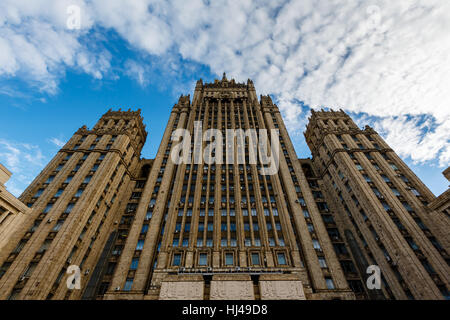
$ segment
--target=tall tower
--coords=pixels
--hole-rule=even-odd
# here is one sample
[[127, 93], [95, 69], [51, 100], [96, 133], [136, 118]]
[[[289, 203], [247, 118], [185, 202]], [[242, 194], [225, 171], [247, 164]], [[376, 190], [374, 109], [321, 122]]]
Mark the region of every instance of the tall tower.
[[15, 197], [6, 189], [5, 184], [11, 176], [11, 172], [0, 163], [0, 252], [2, 252], [20, 227], [28, 217], [31, 211], [27, 206]]
[[[172, 110], [161, 144], [154, 160], [142, 168], [144, 179], [135, 190], [136, 198], [131, 197], [123, 216], [124, 225], [119, 228], [120, 235], [101, 272], [102, 279], [93, 295], [108, 299], [329, 299], [351, 299], [355, 297], [348, 285], [321, 216], [315, 197], [304, 174], [277, 107], [268, 96], [262, 96], [259, 102], [252, 80], [242, 84], [227, 79], [224, 73], [223, 78], [212, 83], [197, 82], [193, 99], [182, 95]], [[227, 154], [215, 152], [216, 160], [213, 164], [195, 161], [195, 153], [187, 163], [174, 163], [171, 156], [177, 143], [170, 138], [176, 129], [185, 129], [193, 139], [185, 141], [185, 150], [203, 150], [208, 143], [194, 139], [199, 122], [204, 131], [210, 128], [218, 129], [224, 138], [219, 145], [225, 147], [238, 146], [238, 139], [225, 140], [227, 130], [278, 129], [280, 134], [279, 141], [271, 141], [280, 144], [279, 170], [271, 175], [261, 174], [261, 164], [249, 162], [249, 138], [245, 138], [245, 150], [241, 155], [246, 163], [238, 163], [238, 152], [234, 150], [235, 162], [226, 163]]]
[[434, 212], [428, 207], [436, 198], [429, 190], [375, 131], [368, 126], [363, 130], [359, 129], [349, 116], [342, 111], [317, 112], [313, 111], [305, 135], [307, 143], [313, 155], [312, 165], [320, 180], [321, 185], [333, 211], [341, 233], [345, 236], [345, 241], [350, 249], [355, 263], [362, 272], [369, 265], [377, 265], [380, 269], [383, 282], [382, 290], [387, 297], [399, 299], [438, 299], [449, 298], [450, 278], [450, 258], [448, 254], [450, 236], [448, 215], [440, 211]]
[[[0, 252], [0, 299], [76, 299], [80, 297], [107, 241], [111, 236], [121, 198], [134, 176], [140, 157], [140, 152], [147, 136], [139, 112], [123, 111], [118, 112], [108, 111], [98, 122], [92, 130], [88, 130], [85, 126], [79, 129], [24, 192], [20, 198], [32, 211], [11, 240]], [[82, 280], [80, 290], [68, 290], [66, 282], [66, 271], [72, 265], [79, 266]]]

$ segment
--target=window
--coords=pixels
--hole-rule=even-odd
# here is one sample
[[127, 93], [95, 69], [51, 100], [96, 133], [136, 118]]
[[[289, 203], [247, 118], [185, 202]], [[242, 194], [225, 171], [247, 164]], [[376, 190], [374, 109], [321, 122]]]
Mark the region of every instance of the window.
[[75, 195], [74, 196], [74, 197], [79, 198], [82, 194], [84, 190], [85, 189], [80, 189], [82, 188], [78, 189]]
[[139, 240], [137, 244], [136, 249], [137, 250], [139, 251], [143, 249], [144, 241], [145, 240]]
[[331, 290], [331, 289], [335, 289], [335, 287], [334, 283], [332, 279], [328, 277], [325, 278], [325, 279], [327, 287], [327, 288]]
[[130, 270], [137, 270], [139, 261], [139, 258], [133, 258], [130, 266]]
[[269, 245], [271, 246], [275, 246], [276, 244], [274, 238], [269, 238]]
[[181, 264], [181, 254], [177, 253], [178, 254], [174, 254], [173, 258], [173, 262], [172, 265], [175, 266], [180, 266]]
[[320, 267], [323, 268], [328, 268], [327, 263], [326, 265], [326, 261], [324, 257], [318, 257]]
[[65, 189], [59, 188], [61, 189], [57, 189], [59, 190], [55, 193], [54, 198], [56, 198], [60, 197], [64, 190]]
[[299, 202], [301, 206], [306, 206], [306, 202], [305, 202], [304, 198], [300, 197], [299, 199], [298, 197], [298, 202]]
[[398, 167], [394, 164], [390, 164], [390, 165], [393, 170], [399, 170]]
[[207, 253], [200, 253], [199, 260], [199, 265], [202, 266], [206, 266], [207, 264], [207, 257], [208, 259]]
[[52, 241], [53, 240], [47, 239], [43, 242], [43, 243], [39, 250], [36, 252], [41, 253], [43, 253], [48, 250], [49, 247]]
[[404, 207], [408, 212], [412, 212], [413, 210], [410, 205], [406, 202], [402, 202], [402, 204]]
[[121, 254], [122, 252], [123, 246], [121, 245], [116, 245], [113, 250], [112, 255], [116, 256]]
[[140, 192], [133, 192], [131, 196], [131, 199], [138, 199], [140, 198], [142, 193]]
[[340, 255], [342, 254], [343, 255], [347, 255], [348, 253], [348, 252], [344, 244], [340, 243], [335, 243], [333, 244], [334, 250], [335, 252]]
[[378, 189], [375, 187], [373, 187], [372, 190], [373, 192], [377, 197], [381, 197], [382, 196]]
[[34, 198], [37, 198], [42, 195], [42, 194], [45, 189], [42, 188], [38, 190], [34, 196]]
[[74, 203], [69, 203], [64, 212], [64, 213], [69, 214], [72, 210], [75, 205]]
[[124, 289], [122, 290], [126, 291], [130, 291], [132, 287], [133, 282], [133, 278], [128, 278], [127, 277], [126, 282], [124, 286]]
[[144, 224], [142, 225], [141, 234], [146, 234], [149, 228], [149, 225], [148, 224]]
[[226, 253], [225, 256], [225, 265], [230, 266], [230, 265], [234, 265], [234, 257], [232, 253]]
[[51, 209], [53, 205], [54, 204], [46, 204], [48, 205], [44, 208], [43, 213], [48, 213]]
[[50, 183], [54, 180], [55, 176], [53, 175], [49, 177], [45, 183], [49, 184]]
[[280, 265], [287, 265], [286, 258], [285, 254], [283, 253], [277, 253], [277, 258], [279, 266]]
[[251, 253], [252, 265], [260, 265], [260, 257], [259, 253]]
[[312, 239], [314, 249], [321, 250], [321, 247], [319, 241], [316, 239]]
[[113, 274], [116, 267], [116, 263], [114, 262], [109, 262], [107, 268], [106, 273], [107, 275], [111, 275]]
[[22, 275], [25, 277], [30, 277], [31, 275], [35, 269], [37, 265], [37, 262], [31, 262], [28, 266], [24, 274]]
[[419, 248], [412, 238], [410, 237], [405, 237], [405, 239], [413, 250], [418, 250]]
[[384, 201], [381, 202], [381, 203], [386, 211], [392, 210], [391, 209], [391, 207]]
[[401, 196], [400, 192], [395, 188], [391, 188], [391, 189], [395, 196]]
[[56, 224], [52, 230], [52, 231], [56, 232], [60, 230], [61, 227], [65, 221], [66, 220], [61, 219], [59, 220], [58, 220]]

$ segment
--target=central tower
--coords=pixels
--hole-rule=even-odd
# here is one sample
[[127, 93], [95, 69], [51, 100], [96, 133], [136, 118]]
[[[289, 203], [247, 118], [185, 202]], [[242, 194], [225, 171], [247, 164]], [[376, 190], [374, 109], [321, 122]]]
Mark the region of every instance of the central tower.
[[[316, 201], [322, 201], [313, 194], [286, 130], [278, 109], [269, 96], [262, 96], [259, 102], [252, 80], [248, 80], [246, 84], [228, 80], [224, 74], [222, 79], [209, 83], [197, 82], [192, 103], [189, 96], [181, 96], [173, 109], [158, 152], [154, 160], [142, 166], [142, 181], [131, 195], [124, 217], [131, 216], [122, 238], [118, 238], [114, 252], [116, 259], [110, 260], [112, 277], [105, 275], [102, 295], [108, 299], [268, 299], [353, 298], [331, 243]], [[222, 160], [212, 164], [195, 162], [176, 164], [170, 159], [175, 142], [171, 138], [176, 129], [185, 129], [194, 137], [194, 126], [199, 120], [204, 130], [218, 129], [225, 138], [227, 130], [274, 129], [279, 130], [279, 141], [272, 141], [280, 145], [279, 170], [273, 175], [261, 175], [261, 164], [249, 161], [249, 136], [242, 142], [245, 163], [226, 163], [224, 151]], [[191, 151], [205, 147], [205, 143], [193, 139], [183, 146]], [[238, 140], [226, 141], [221, 143], [225, 150], [230, 144], [238, 145]]]

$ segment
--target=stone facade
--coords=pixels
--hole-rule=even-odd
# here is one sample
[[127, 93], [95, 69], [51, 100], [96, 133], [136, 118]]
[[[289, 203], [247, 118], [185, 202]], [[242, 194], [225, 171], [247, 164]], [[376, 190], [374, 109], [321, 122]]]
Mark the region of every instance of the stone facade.
[[448, 206], [448, 191], [439, 200], [431, 192], [374, 130], [367, 126], [363, 129], [359, 129], [349, 116], [342, 111], [322, 111], [313, 111], [305, 135], [313, 156], [311, 167], [326, 198], [337, 224], [336, 238], [341, 237], [350, 249], [350, 253], [361, 275], [368, 265], [377, 265], [381, 271], [383, 296], [394, 299], [449, 299], [450, 264], [449, 249], [449, 213], [442, 208]]
[[[108, 111], [91, 130], [81, 127], [19, 198], [32, 209], [29, 219], [21, 223], [0, 252], [0, 299], [186, 299], [283, 299], [287, 300], [324, 299], [443, 299], [448, 293], [448, 223], [447, 207], [433, 195], [372, 129], [359, 130], [344, 112], [313, 112], [306, 133], [306, 139], [313, 155], [313, 159], [298, 159], [279, 111], [269, 96], [257, 97], [253, 82], [239, 83], [224, 77], [209, 83], [197, 82], [193, 98], [182, 95], [173, 107], [158, 151], [154, 159], [140, 158], [147, 134], [139, 111]], [[262, 164], [249, 162], [249, 140], [233, 141], [235, 147], [241, 142], [244, 163], [220, 161], [210, 164], [192, 158], [186, 163], [173, 163], [171, 154], [179, 142], [170, 138], [176, 129], [186, 129], [193, 139], [196, 135], [194, 128], [200, 123], [204, 129], [218, 129], [225, 138], [227, 129], [277, 129], [279, 133], [279, 169], [272, 175], [261, 174]], [[367, 267], [373, 264], [381, 266], [383, 283], [381, 290], [369, 290], [365, 285]], [[68, 289], [69, 267], [80, 268], [80, 289]], [[205, 142], [182, 140], [188, 150], [207, 146]], [[387, 181], [373, 166], [374, 160], [392, 182]], [[329, 127], [324, 125], [326, 119], [337, 119], [335, 125]], [[216, 157], [225, 160], [227, 155], [214, 151]], [[381, 199], [386, 199], [391, 209], [387, 211]], [[421, 249], [408, 245], [413, 240]], [[375, 186], [383, 198], [373, 193]], [[401, 202], [407, 202], [413, 212]], [[373, 159], [365, 157], [367, 151]]]
[[6, 189], [5, 184], [9, 179], [12, 173], [0, 163], [0, 253], [5, 249], [15, 233], [19, 230], [20, 227], [31, 213], [31, 209], [15, 197]]

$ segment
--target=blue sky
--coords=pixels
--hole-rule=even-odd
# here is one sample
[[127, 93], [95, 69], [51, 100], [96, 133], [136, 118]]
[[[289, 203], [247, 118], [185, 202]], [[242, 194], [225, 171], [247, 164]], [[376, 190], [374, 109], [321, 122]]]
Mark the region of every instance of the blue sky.
[[[18, 196], [55, 154], [61, 145], [83, 124], [92, 127], [101, 115], [109, 109], [141, 108], [149, 134], [142, 154], [149, 159], [155, 155], [172, 107], [181, 94], [192, 94], [197, 78], [212, 81], [224, 72], [238, 81], [254, 80], [258, 94], [271, 94], [281, 110], [299, 157], [310, 157], [303, 136], [310, 106], [314, 108], [328, 107], [345, 109], [361, 127], [368, 123], [379, 132], [436, 195], [446, 190], [449, 182], [440, 174], [450, 163], [450, 89], [450, 65], [449, 50], [450, 6], [448, 1], [400, 0], [394, 3], [386, 1], [293, 1], [242, 2], [194, 0], [187, 7], [183, 1], [160, 1], [42, 0], [5, 0], [0, 3], [0, 111], [2, 126], [0, 130], [0, 161], [14, 173], [6, 187]], [[67, 29], [67, 7], [74, 4], [80, 8], [80, 30]]]

